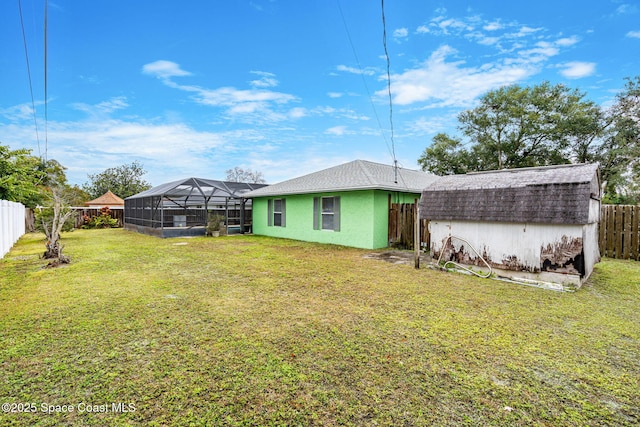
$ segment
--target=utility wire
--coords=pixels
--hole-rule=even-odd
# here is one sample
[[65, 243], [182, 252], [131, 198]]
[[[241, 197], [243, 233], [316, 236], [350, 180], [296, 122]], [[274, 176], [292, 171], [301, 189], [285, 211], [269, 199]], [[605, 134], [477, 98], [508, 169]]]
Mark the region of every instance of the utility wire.
[[389, 101], [389, 115], [391, 138], [392, 155], [395, 167], [397, 168], [397, 162], [395, 154], [394, 134], [393, 117], [393, 110], [391, 89], [390, 66], [390, 60], [387, 47], [386, 36], [386, 21], [384, 7], [384, 0], [381, 0], [382, 17], [383, 31], [383, 43], [386, 60], [387, 82], [388, 93]]
[[381, 121], [378, 114], [370, 91], [365, 78], [365, 74], [356, 51], [355, 46], [352, 40], [350, 32], [345, 18], [339, 0], [337, 0], [337, 4], [344, 27], [354, 56], [358, 67], [360, 71], [360, 75], [361, 77], [368, 96], [378, 125], [382, 136], [386, 146], [389, 151], [390, 155], [394, 156], [393, 151], [389, 145], [382, 126]]
[[44, 157], [45, 163], [47, 162], [48, 146], [48, 93], [47, 62], [47, 37], [48, 15], [48, 0], [45, 0], [44, 19], [44, 99], [45, 121], [45, 153]]
[[33, 93], [33, 87], [32, 82], [27, 44], [26, 36], [25, 32], [23, 16], [21, 4], [21, 0], [18, 0], [18, 6], [24, 47], [27, 69], [29, 85], [30, 93], [31, 97], [32, 111], [35, 129], [37, 142], [38, 146], [38, 154], [40, 158], [42, 156], [41, 151], [39, 136], [36, 113], [35, 103]]

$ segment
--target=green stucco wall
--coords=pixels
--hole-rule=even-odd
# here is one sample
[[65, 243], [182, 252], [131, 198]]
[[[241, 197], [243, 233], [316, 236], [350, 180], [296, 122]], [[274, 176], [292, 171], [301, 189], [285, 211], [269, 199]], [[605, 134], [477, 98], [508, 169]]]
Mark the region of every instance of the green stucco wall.
[[[370, 249], [384, 248], [388, 246], [388, 213], [389, 193], [393, 203], [412, 203], [420, 194], [406, 193], [400, 193], [377, 190], [354, 191], [314, 194], [292, 195], [253, 199], [253, 234], [287, 238], [299, 240], [342, 245]], [[340, 231], [313, 230], [313, 197], [340, 196]], [[268, 226], [268, 199], [281, 198], [286, 199], [286, 212], [285, 227]]]

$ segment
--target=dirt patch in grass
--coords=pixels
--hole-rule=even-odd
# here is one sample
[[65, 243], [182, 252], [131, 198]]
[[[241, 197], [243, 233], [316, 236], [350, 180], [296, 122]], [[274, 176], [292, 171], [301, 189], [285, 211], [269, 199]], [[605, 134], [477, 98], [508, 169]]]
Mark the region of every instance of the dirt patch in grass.
[[[383, 251], [380, 251], [364, 254], [363, 257], [369, 259], [375, 259], [395, 264], [414, 265], [415, 261], [415, 252], [411, 251], [393, 250], [387, 250]], [[431, 261], [431, 259], [429, 255], [421, 251], [420, 256], [420, 265], [424, 266], [427, 263]]]

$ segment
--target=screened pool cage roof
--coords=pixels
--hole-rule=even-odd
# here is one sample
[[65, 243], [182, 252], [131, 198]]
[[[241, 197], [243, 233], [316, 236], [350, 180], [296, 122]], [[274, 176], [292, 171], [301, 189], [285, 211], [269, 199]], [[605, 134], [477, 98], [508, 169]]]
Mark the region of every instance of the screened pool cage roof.
[[189, 178], [159, 185], [150, 189], [129, 197], [124, 200], [131, 201], [138, 199], [145, 198], [162, 197], [167, 202], [181, 206], [208, 205], [223, 204], [230, 199], [241, 199], [245, 193], [266, 186], [266, 184], [243, 183], [197, 178]]

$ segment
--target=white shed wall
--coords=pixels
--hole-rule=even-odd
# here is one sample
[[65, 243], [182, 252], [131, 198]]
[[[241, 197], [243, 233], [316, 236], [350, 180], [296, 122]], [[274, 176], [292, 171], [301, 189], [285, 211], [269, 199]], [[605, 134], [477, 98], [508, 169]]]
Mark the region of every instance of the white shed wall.
[[[450, 235], [466, 239], [493, 267], [510, 272], [512, 276], [519, 275], [530, 278], [531, 274], [523, 273], [540, 273], [542, 268], [543, 250], [546, 257], [551, 252], [558, 258], [562, 254], [579, 252], [584, 245], [585, 279], [592, 272], [593, 266], [599, 259], [597, 233], [597, 223], [585, 226], [579, 224], [575, 225], [534, 224], [512, 223], [435, 220], [430, 222], [431, 240], [431, 253], [435, 260], [439, 256], [445, 242]], [[561, 283], [573, 283], [579, 285], [581, 282], [579, 273], [567, 271], [567, 269], [560, 268], [552, 272], [556, 277], [550, 280]], [[459, 252], [462, 248], [469, 264], [482, 265], [475, 253], [461, 240], [452, 238], [453, 251]], [[544, 274], [542, 280], [549, 280], [549, 274]]]
[[585, 273], [584, 280], [592, 273], [596, 263], [600, 262], [601, 258], [599, 250], [599, 223], [591, 223], [583, 226], [583, 234], [585, 265]]

